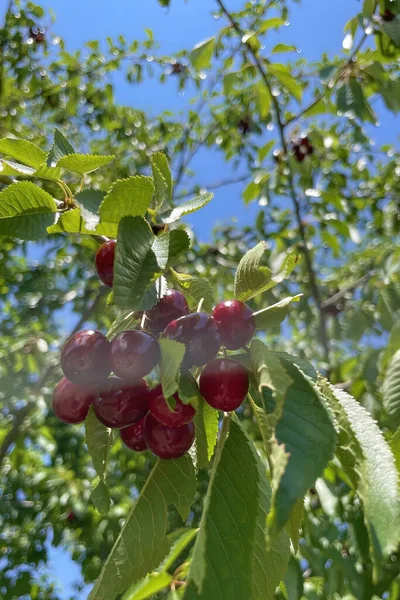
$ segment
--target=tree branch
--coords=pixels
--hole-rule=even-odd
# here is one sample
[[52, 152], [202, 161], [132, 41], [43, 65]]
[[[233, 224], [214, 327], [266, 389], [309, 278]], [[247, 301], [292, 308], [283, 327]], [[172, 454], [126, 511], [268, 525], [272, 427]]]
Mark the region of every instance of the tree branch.
[[371, 272], [363, 276], [352, 283], [344, 287], [338, 292], [332, 296], [321, 303], [321, 307], [324, 309], [330, 306], [335, 304], [346, 295], [347, 292], [355, 289], [364, 283], [365, 283], [372, 277], [376, 274], [376, 271], [371, 271]]
[[[239, 176], [235, 178], [228, 179], [202, 186], [206, 190], [213, 190], [218, 188], [235, 184], [247, 181], [253, 176], [250, 173]], [[199, 186], [193, 188], [187, 192], [180, 194], [174, 197], [175, 200], [179, 200], [195, 194], [199, 192]]]

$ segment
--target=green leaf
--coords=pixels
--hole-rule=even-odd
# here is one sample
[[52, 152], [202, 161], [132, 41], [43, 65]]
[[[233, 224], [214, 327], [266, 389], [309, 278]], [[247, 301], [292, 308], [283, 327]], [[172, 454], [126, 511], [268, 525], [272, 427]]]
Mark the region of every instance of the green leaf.
[[[179, 383], [178, 379], [180, 368], [186, 349], [184, 344], [173, 340], [165, 339], [160, 339], [159, 342], [161, 352], [160, 371], [160, 375], [163, 393], [164, 397], [168, 400], [173, 396], [178, 389]], [[176, 407], [172, 407], [173, 410]]]
[[266, 144], [262, 147], [260, 149], [258, 155], [259, 153], [259, 158], [261, 162], [262, 162], [269, 153], [272, 148], [275, 144], [275, 140], [272, 140]]
[[197, 307], [200, 301], [204, 298], [203, 307], [206, 312], [211, 312], [214, 304], [212, 287], [209, 281], [205, 278], [193, 276], [188, 274], [179, 273], [171, 268], [171, 272], [176, 282], [179, 286], [188, 301], [189, 305], [193, 308]]
[[278, 81], [283, 87], [287, 89], [288, 93], [292, 96], [299, 102], [301, 101], [303, 90], [302, 86], [291, 73], [286, 65], [278, 64], [271, 64], [271, 62], [268, 66], [268, 70]]
[[353, 397], [322, 380], [319, 384], [323, 394], [334, 413], [339, 427], [339, 445], [337, 450], [340, 461], [346, 473], [356, 487], [364, 507], [364, 512], [376, 564], [395, 550], [400, 539], [400, 493], [398, 481], [398, 475], [393, 455], [379, 428], [362, 406]]
[[[313, 381], [304, 374], [297, 366], [286, 361], [284, 366], [293, 382], [286, 395], [283, 413], [276, 427], [276, 437], [279, 444], [283, 445], [288, 457], [287, 465], [274, 492], [272, 507], [268, 519], [271, 537], [281, 530], [287, 522], [297, 501], [303, 497], [308, 488], [312, 487], [317, 479], [322, 473], [328, 462], [332, 458], [336, 440], [335, 430], [331, 418], [326, 409], [323, 401]], [[266, 412], [271, 413], [276, 406], [271, 393], [264, 391], [263, 395]]]
[[213, 456], [218, 434], [219, 412], [202, 399], [199, 406], [195, 417], [196, 435], [196, 446], [197, 468], [200, 469], [207, 468], [212, 457]]
[[302, 294], [292, 297], [288, 297], [275, 304], [254, 313], [255, 320], [257, 329], [265, 329], [274, 327], [283, 322], [289, 313], [292, 302], [298, 302], [302, 296]]
[[179, 379], [179, 397], [183, 404], [191, 404], [197, 409], [200, 405], [204, 398], [201, 395], [198, 384], [192, 374], [188, 371], [181, 371]]
[[188, 250], [190, 246], [190, 240], [187, 233], [183, 230], [179, 229], [175, 229], [165, 233], [156, 237], [153, 244], [153, 250], [156, 255], [159, 266], [164, 270], [171, 266], [177, 259], [180, 255]]
[[300, 536], [300, 530], [302, 525], [304, 513], [304, 502], [302, 497], [295, 504], [291, 512], [286, 528], [292, 542], [295, 553], [297, 553], [299, 548]]
[[269, 268], [261, 265], [267, 246], [265, 242], [261, 242], [245, 254], [238, 266], [235, 277], [234, 294], [236, 299], [246, 301], [259, 294], [270, 289], [288, 277], [295, 267], [298, 261], [298, 257], [293, 254], [288, 254], [278, 273], [273, 273]]
[[161, 215], [162, 222], [166, 224], [170, 224], [178, 220], [182, 217], [194, 212], [200, 209], [209, 203], [215, 194], [206, 192], [201, 194], [190, 200], [168, 211]]
[[22, 139], [2, 138], [0, 141], [0, 152], [5, 155], [20, 162], [21, 163], [36, 170], [46, 161], [46, 153], [33, 143]]
[[33, 177], [36, 171], [35, 169], [13, 161], [4, 159], [0, 161], [0, 172], [2, 176], [10, 177], [21, 176], [29, 177]]
[[212, 37], [197, 44], [193, 49], [190, 54], [190, 60], [194, 68], [199, 71], [210, 67], [216, 38]]
[[18, 182], [10, 185], [0, 192], [0, 235], [13, 236], [23, 240], [37, 240], [46, 236], [47, 228], [54, 223], [57, 207], [53, 198], [46, 192], [31, 182]]
[[[88, 214], [86, 211], [82, 214], [80, 209], [76, 208], [62, 213], [56, 223], [48, 228], [47, 230], [49, 234], [63, 233], [95, 235], [103, 235], [112, 238], [117, 238], [118, 226], [116, 223], [100, 223], [93, 229], [89, 229], [85, 223], [85, 219], [83, 215], [85, 214], [87, 220]], [[89, 226], [93, 227], [93, 220], [89, 220]]]
[[150, 158], [152, 169], [154, 186], [155, 188], [155, 198], [153, 204], [154, 208], [163, 211], [167, 210], [172, 205], [172, 178], [166, 155], [162, 152], [158, 152], [154, 154]]
[[277, 17], [269, 19], [268, 19], [263, 22], [259, 28], [258, 32], [261, 34], [273, 28], [278, 28], [284, 25], [285, 24], [285, 20], [281, 18]]
[[61, 132], [55, 127], [53, 138], [53, 144], [47, 156], [46, 162], [48, 167], [53, 167], [57, 166], [58, 161], [63, 157], [75, 153], [75, 152], [72, 146]]
[[261, 119], [265, 119], [269, 115], [272, 101], [271, 95], [267, 87], [263, 81], [259, 81], [255, 86], [255, 95], [256, 105], [261, 118]]
[[111, 504], [110, 493], [109, 489], [104, 481], [99, 478], [97, 475], [93, 481], [92, 480], [91, 487], [92, 487], [91, 498], [94, 505], [100, 514], [107, 515]]
[[391, 429], [397, 429], [400, 425], [400, 350], [398, 350], [393, 356], [388, 368], [383, 382], [382, 391], [383, 404], [388, 414], [389, 419], [388, 423]]
[[297, 50], [296, 46], [279, 43], [272, 49], [272, 53], [276, 54], [277, 53], [296, 52], [297, 52]]
[[123, 311], [115, 320], [110, 327], [107, 333], [107, 339], [111, 340], [119, 333], [133, 328], [141, 318], [141, 314], [134, 311], [129, 310], [127, 311]]
[[86, 229], [91, 231], [95, 230], [99, 223], [99, 209], [105, 195], [103, 191], [92, 189], [87, 189], [78, 193], [75, 197], [75, 202], [79, 209], [85, 225]]
[[383, 30], [394, 44], [396, 48], [400, 48], [400, 19], [398, 16], [390, 22], [381, 21], [381, 26]]
[[114, 160], [115, 156], [113, 155], [106, 156], [100, 155], [94, 155], [76, 154], [74, 153], [61, 157], [57, 164], [57, 166], [82, 175], [92, 172]]
[[363, 121], [367, 120], [375, 124], [376, 122], [376, 118], [368, 102], [365, 97], [362, 87], [355, 77], [350, 77], [348, 81], [343, 82], [337, 93], [337, 108], [344, 113], [350, 112]]
[[365, 18], [371, 19], [375, 11], [376, 4], [376, 0], [364, 0], [362, 13]]
[[94, 481], [92, 485], [92, 500], [98, 510], [101, 514], [107, 514], [110, 506], [110, 498], [109, 491], [106, 485], [106, 474], [108, 457], [113, 438], [111, 429], [104, 426], [97, 418], [92, 406], [85, 421], [85, 440], [95, 469], [98, 476]]
[[127, 518], [114, 546], [105, 563], [98, 579], [89, 596], [89, 600], [115, 600], [126, 588], [148, 574], [152, 570], [157, 567], [167, 554], [172, 544], [166, 534], [168, 519], [168, 506], [174, 504], [182, 518], [186, 519], [194, 498], [196, 483], [195, 474], [190, 456], [186, 455], [179, 459], [174, 461], [157, 461], [147, 481]]
[[168, 535], [169, 539], [174, 542], [170, 551], [159, 567], [157, 569], [158, 572], [167, 571], [171, 568], [182, 553], [193, 540], [198, 533], [198, 529], [184, 528], [172, 532]]
[[394, 457], [396, 466], [399, 475], [400, 477], [400, 428], [399, 428], [392, 437], [390, 441], [390, 447]]
[[155, 190], [152, 179], [146, 176], [139, 175], [116, 181], [111, 187], [100, 207], [100, 217], [101, 223], [113, 223], [118, 224], [123, 217], [128, 216], [145, 216], [150, 204]]
[[174, 578], [168, 573], [163, 572], [161, 573], [152, 573], [142, 580], [133, 585], [126, 591], [121, 600], [145, 600], [155, 596], [154, 595], [170, 585]]

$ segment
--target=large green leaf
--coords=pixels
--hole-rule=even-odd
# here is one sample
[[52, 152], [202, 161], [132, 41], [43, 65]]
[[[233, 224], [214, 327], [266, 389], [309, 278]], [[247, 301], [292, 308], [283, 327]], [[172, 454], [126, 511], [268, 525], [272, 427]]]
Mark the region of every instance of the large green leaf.
[[191, 308], [196, 308], [200, 301], [203, 299], [203, 307], [206, 312], [211, 312], [213, 307], [213, 292], [211, 284], [207, 279], [190, 275], [189, 274], [179, 273], [172, 269], [171, 270], [174, 279], [181, 289], [187, 300]]
[[218, 434], [219, 412], [202, 399], [198, 406], [195, 418], [196, 434], [196, 441], [195, 439], [196, 448], [197, 468], [201, 469], [207, 467], [213, 455], [217, 439]]
[[48, 233], [52, 234], [59, 233], [83, 234], [92, 235], [101, 235], [113, 238], [117, 237], [118, 229], [118, 225], [115, 223], [100, 223], [92, 230], [93, 223], [96, 223], [95, 218], [89, 217], [89, 224], [88, 221], [88, 213], [86, 210], [82, 211], [78, 208], [62, 213], [56, 223], [48, 228]]
[[243, 301], [247, 300], [273, 287], [288, 277], [293, 270], [298, 260], [297, 256], [293, 254], [288, 254], [278, 273], [273, 273], [269, 268], [261, 264], [264, 258], [267, 247], [266, 242], [261, 242], [245, 254], [238, 266], [235, 277], [234, 295], [236, 299]]
[[127, 518], [114, 546], [89, 597], [90, 600], [113, 600], [127, 588], [156, 568], [168, 553], [171, 543], [166, 534], [168, 518], [168, 506], [174, 504], [182, 518], [186, 520], [195, 492], [195, 473], [190, 456], [186, 455], [175, 461], [157, 461], [147, 481]]
[[0, 140], [0, 153], [1, 153], [35, 170], [37, 170], [46, 160], [46, 153], [33, 143], [22, 139], [4, 138]]
[[166, 211], [171, 206], [172, 200], [172, 177], [167, 158], [163, 152], [157, 152], [150, 157], [151, 162], [155, 192], [153, 207], [162, 211]]
[[173, 580], [173, 578], [170, 574], [163, 572], [159, 573], [152, 573], [142, 580], [131, 586], [123, 596], [121, 600], [145, 600], [153, 597], [157, 593], [168, 587]]
[[214, 48], [215, 44], [215, 39], [216, 38], [212, 37], [197, 44], [193, 49], [190, 54], [190, 59], [192, 64], [195, 69], [200, 70], [206, 69], [210, 66]]
[[154, 192], [154, 187], [152, 179], [146, 176], [139, 175], [116, 181], [111, 187], [100, 207], [100, 215], [101, 223], [119, 223], [122, 217], [129, 216], [145, 216], [151, 202]]
[[159, 342], [161, 352], [160, 371], [160, 375], [163, 393], [164, 397], [168, 400], [173, 396], [178, 389], [179, 383], [178, 375], [179, 377], [180, 368], [186, 349], [184, 344], [173, 340], [165, 339], [160, 339]]
[[57, 166], [58, 161], [63, 157], [75, 153], [74, 149], [65, 136], [55, 127], [53, 138], [53, 144], [47, 156], [47, 160], [46, 162], [48, 167], [53, 167]]
[[400, 350], [397, 350], [392, 359], [386, 372], [382, 388], [382, 394], [383, 402], [389, 417], [389, 425], [391, 429], [396, 429], [400, 424]]
[[93, 230], [98, 226], [100, 217], [99, 216], [99, 209], [105, 195], [102, 191], [94, 189], [86, 189], [75, 195], [75, 202], [80, 211], [85, 224], [86, 229]]
[[109, 451], [112, 444], [112, 431], [99, 422], [91, 406], [85, 422], [85, 440], [95, 468], [98, 477], [93, 482], [92, 500], [101, 514], [106, 514], [110, 506], [110, 496], [109, 491], [106, 485], [106, 474]]
[[78, 154], [74, 153], [61, 157], [57, 164], [57, 166], [82, 175], [93, 172], [99, 168], [105, 166], [116, 157], [113, 155], [92, 155]]
[[257, 329], [265, 329], [277, 326], [278, 325], [285, 320], [290, 310], [292, 302], [298, 302], [302, 296], [300, 293], [299, 295], [285, 298], [277, 303], [259, 311], [254, 314]]
[[337, 450], [339, 458], [346, 473], [355, 486], [363, 503], [366, 522], [369, 532], [374, 556], [377, 563], [396, 549], [400, 539], [400, 493], [397, 470], [394, 457], [378, 426], [360, 404], [347, 393], [321, 380], [320, 385], [323, 394], [334, 413], [337, 420], [340, 434], [339, 445]]
[[25, 240], [36, 240], [46, 236], [48, 227], [54, 224], [57, 207], [53, 198], [46, 192], [31, 182], [18, 182], [10, 185], [0, 192], [0, 235], [14, 236], [17, 238]]
[[162, 214], [161, 217], [162, 222], [166, 224], [170, 224], [178, 220], [182, 217], [199, 210], [210, 202], [214, 195], [213, 193], [208, 193], [206, 192], [170, 210]]
[[303, 90], [301, 83], [299, 83], [298, 79], [294, 77], [287, 66], [282, 64], [268, 64], [268, 70], [288, 92], [292, 96], [299, 102], [301, 101]]

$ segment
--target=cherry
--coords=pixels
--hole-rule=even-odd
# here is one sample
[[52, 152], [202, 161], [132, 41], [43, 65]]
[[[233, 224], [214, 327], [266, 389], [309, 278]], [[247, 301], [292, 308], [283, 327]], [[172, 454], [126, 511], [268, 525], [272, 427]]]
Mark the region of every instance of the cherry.
[[98, 383], [106, 379], [111, 371], [111, 345], [103, 334], [95, 330], [84, 330], [75, 334], [67, 341], [62, 350], [60, 362], [63, 373], [69, 380], [76, 384], [89, 385]]
[[88, 413], [89, 409], [96, 397], [96, 388], [91, 386], [83, 386], [77, 385], [68, 380], [64, 376], [58, 383], [53, 393], [52, 404], [53, 410], [57, 418], [65, 423], [72, 424], [80, 423], [84, 421]]
[[95, 260], [95, 264], [98, 275], [101, 281], [108, 287], [112, 288], [113, 284], [114, 276], [114, 265], [116, 244], [116, 240], [109, 240], [100, 246], [96, 253]]
[[395, 19], [396, 17], [396, 15], [392, 12], [390, 10], [386, 9], [384, 13], [381, 15], [383, 20], [387, 22], [389, 22]]
[[146, 313], [146, 318], [145, 327], [152, 333], [157, 336], [162, 333], [170, 322], [179, 318], [189, 313], [189, 307], [183, 294], [175, 290], [168, 290], [167, 292], [156, 306]]
[[122, 441], [128, 448], [137, 452], [147, 451], [147, 445], [144, 438], [144, 418], [139, 421], [127, 427], [123, 428], [120, 432], [120, 436]]
[[230, 350], [236, 350], [248, 344], [254, 336], [255, 330], [255, 321], [252, 310], [244, 303], [237, 300], [220, 302], [213, 310], [213, 315], [218, 327], [221, 339], [221, 344]]
[[167, 326], [164, 332], [165, 336], [169, 338], [185, 344], [186, 350], [182, 364], [183, 369], [188, 369], [195, 365], [202, 366], [214, 358], [218, 352], [220, 347], [220, 335], [215, 321], [213, 317], [205, 313], [193, 313], [173, 321]]
[[180, 399], [177, 392], [173, 397], [176, 402], [175, 408], [173, 411], [169, 408], [163, 393], [161, 385], [157, 385], [151, 392], [149, 398], [149, 409], [152, 415], [162, 424], [169, 427], [179, 427], [192, 421], [196, 413], [196, 412], [193, 406], [189, 404], [184, 404]]
[[149, 389], [146, 382], [143, 379], [133, 383], [115, 378], [111, 378], [99, 387], [98, 393], [93, 403], [93, 407], [98, 420], [108, 427], [113, 428], [121, 428], [137, 422], [145, 416], [148, 410], [148, 395]]
[[160, 360], [160, 348], [156, 339], [152, 336], [144, 332], [136, 330], [130, 330], [121, 333], [114, 338], [111, 344], [111, 357], [112, 369], [117, 376], [130, 381], [140, 379], [150, 373]]
[[182, 456], [189, 450], [193, 443], [195, 435], [195, 429], [193, 421], [180, 427], [168, 427], [159, 422], [151, 413], [148, 413], [144, 421], [144, 436], [148, 449], [155, 455], [163, 459], [176, 459]]
[[248, 392], [249, 386], [249, 376], [245, 367], [240, 363], [234, 360], [227, 358], [216, 359], [211, 362], [204, 368], [200, 377], [200, 390], [202, 395], [207, 403], [218, 410], [231, 411], [236, 410], [243, 402]]

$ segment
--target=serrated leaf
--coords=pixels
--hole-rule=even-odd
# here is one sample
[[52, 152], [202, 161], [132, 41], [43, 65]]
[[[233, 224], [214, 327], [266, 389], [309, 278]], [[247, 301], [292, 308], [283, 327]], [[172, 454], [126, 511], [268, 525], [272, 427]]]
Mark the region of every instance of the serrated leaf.
[[190, 53], [189, 57], [192, 64], [195, 69], [199, 71], [210, 67], [216, 38], [212, 37], [197, 44]]
[[160, 375], [163, 393], [164, 396], [167, 400], [174, 395], [178, 389], [179, 383], [179, 376], [180, 368], [186, 349], [184, 344], [173, 340], [165, 339], [160, 339], [159, 342], [161, 352], [160, 371]]
[[382, 391], [383, 404], [388, 414], [389, 420], [389, 425], [391, 429], [397, 429], [400, 424], [400, 350], [398, 350], [393, 356], [388, 368], [383, 382]]
[[187, 202], [184, 203], [168, 211], [161, 215], [162, 222], [166, 224], [170, 224], [178, 220], [182, 217], [194, 212], [200, 209], [210, 202], [214, 195], [213, 193], [203, 193]]
[[301, 101], [303, 90], [302, 86], [291, 73], [289, 69], [286, 65], [278, 64], [271, 64], [271, 62], [268, 66], [268, 70], [279, 82], [283, 87], [287, 89], [288, 93], [292, 96], [299, 102]]
[[14, 161], [3, 159], [0, 162], [0, 172], [2, 176], [10, 177], [19, 176], [32, 177], [36, 171], [35, 169]]
[[[60, 214], [59, 218], [55, 224], [49, 227], [47, 231], [51, 234], [62, 233], [97, 235], [101, 235], [113, 238], [117, 238], [118, 226], [116, 223], [99, 223], [94, 229], [90, 229], [86, 226], [84, 217], [79, 208], [76, 208]], [[91, 221], [90, 226], [92, 226], [93, 221]]]
[[181, 289], [192, 309], [193, 308], [197, 307], [202, 298], [203, 300], [203, 307], [206, 312], [211, 312], [213, 307], [213, 292], [211, 284], [207, 279], [190, 275], [189, 274], [179, 273], [172, 269], [170, 270], [176, 282]]
[[347, 393], [321, 380], [320, 385], [321, 390], [337, 420], [342, 443], [338, 447], [338, 455], [343, 467], [355, 486], [364, 506], [364, 513], [376, 564], [380, 563], [383, 557], [387, 556], [396, 549], [400, 539], [400, 494], [397, 471], [394, 457], [379, 428], [362, 406]]
[[110, 506], [110, 495], [106, 483], [106, 474], [109, 451], [112, 444], [112, 431], [101, 423], [97, 418], [92, 406], [85, 421], [85, 440], [95, 469], [98, 476], [92, 483], [92, 500], [98, 510], [102, 514], [107, 514]]
[[163, 572], [161, 573], [152, 573], [142, 580], [132, 586], [126, 591], [121, 600], [146, 600], [154, 596], [154, 595], [170, 585], [174, 578], [168, 573]]
[[218, 434], [219, 412], [202, 399], [199, 406], [195, 417], [196, 437], [195, 442], [196, 446], [197, 468], [200, 469], [207, 468], [212, 457], [213, 456]]
[[295, 254], [288, 254], [278, 273], [273, 273], [268, 267], [260, 265], [264, 258], [267, 247], [266, 242], [261, 242], [245, 254], [238, 266], [235, 277], [234, 294], [236, 299], [246, 301], [259, 294], [270, 289], [287, 278], [296, 266], [298, 258]]
[[171, 568], [182, 553], [193, 540], [198, 533], [198, 529], [186, 528], [181, 528], [183, 529], [176, 530], [172, 532], [168, 535], [169, 539], [173, 542], [172, 546], [167, 556], [163, 561], [159, 567], [157, 568], [157, 572], [167, 571]]
[[58, 161], [63, 157], [75, 153], [74, 149], [63, 134], [55, 127], [53, 138], [53, 144], [47, 156], [46, 163], [48, 167], [53, 167], [57, 166]]
[[99, 214], [99, 209], [105, 195], [103, 191], [92, 189], [87, 189], [78, 193], [75, 197], [75, 202], [80, 211], [85, 224], [85, 228], [90, 231], [94, 231], [99, 224], [100, 219]]
[[35, 170], [37, 170], [46, 160], [46, 153], [33, 143], [27, 140], [8, 138], [0, 139], [0, 153], [1, 153]]
[[166, 534], [168, 519], [168, 506], [174, 504], [182, 518], [186, 519], [194, 498], [196, 482], [192, 461], [187, 454], [180, 459], [173, 461], [157, 461], [146, 483], [125, 522], [123, 527], [94, 587], [89, 596], [89, 600], [113, 600], [127, 588], [156, 568], [168, 553], [171, 543]]
[[111, 187], [100, 207], [100, 217], [101, 223], [113, 223], [118, 224], [123, 217], [128, 216], [145, 216], [151, 202], [154, 192], [154, 187], [152, 179], [146, 176], [139, 175], [116, 181]]
[[392, 437], [390, 441], [390, 447], [394, 457], [396, 466], [398, 473], [400, 479], [400, 428], [399, 428]]
[[74, 153], [61, 157], [57, 164], [57, 166], [82, 175], [92, 172], [106, 165], [116, 157], [113, 155], [105, 156], [107, 155], [92, 155], [78, 154]]
[[265, 329], [274, 327], [283, 322], [289, 313], [292, 302], [298, 302], [302, 296], [302, 293], [293, 297], [288, 297], [275, 304], [254, 313], [255, 320], [257, 329]]
[[119, 333], [126, 330], [133, 329], [135, 324], [142, 318], [140, 314], [134, 311], [129, 310], [127, 311], [123, 311], [115, 320], [111, 325], [107, 333], [107, 339], [111, 340]]
[[31, 182], [18, 182], [10, 185], [0, 192], [0, 235], [13, 236], [25, 240], [36, 240], [46, 236], [48, 227], [54, 223], [57, 207], [53, 198], [46, 192]]
[[158, 152], [154, 154], [150, 158], [152, 169], [154, 186], [155, 188], [155, 195], [153, 205], [156, 210], [166, 211], [171, 206], [172, 200], [172, 178], [166, 155], [162, 152]]
[[190, 372], [191, 371], [181, 371], [179, 378], [179, 397], [183, 404], [191, 404], [197, 409], [200, 405], [203, 400], [196, 380]]
[[175, 229], [158, 236], [156, 236], [153, 245], [153, 250], [156, 255], [158, 264], [159, 264], [160, 268], [164, 270], [171, 266], [181, 254], [189, 249], [190, 245], [190, 240], [187, 233], [183, 230], [179, 229]]

